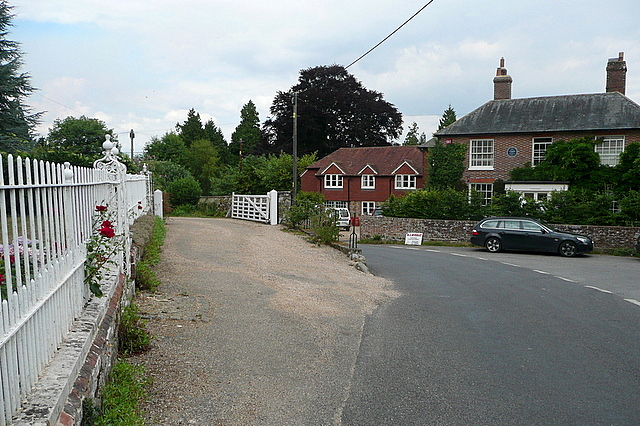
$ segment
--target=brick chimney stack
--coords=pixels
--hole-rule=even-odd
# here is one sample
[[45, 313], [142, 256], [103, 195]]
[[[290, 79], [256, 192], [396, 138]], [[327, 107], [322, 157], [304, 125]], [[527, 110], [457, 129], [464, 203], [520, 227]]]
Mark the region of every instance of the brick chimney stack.
[[620, 52], [618, 58], [612, 58], [608, 60], [606, 71], [607, 74], [606, 79], [606, 92], [619, 92], [624, 95], [626, 87], [626, 74], [627, 70], [626, 63], [624, 60], [624, 52]]
[[504, 58], [501, 58], [500, 65], [497, 69], [496, 78], [495, 76], [493, 80], [494, 84], [494, 100], [511, 99], [511, 93], [512, 79], [507, 73], [505, 66], [505, 62]]

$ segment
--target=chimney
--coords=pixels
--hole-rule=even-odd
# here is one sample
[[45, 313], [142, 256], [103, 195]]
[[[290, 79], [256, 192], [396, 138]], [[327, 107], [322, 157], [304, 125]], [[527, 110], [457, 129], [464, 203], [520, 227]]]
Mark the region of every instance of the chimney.
[[624, 95], [626, 87], [626, 74], [627, 70], [626, 63], [624, 60], [624, 52], [620, 52], [618, 58], [612, 58], [608, 60], [606, 71], [607, 74], [606, 79], [606, 92], [619, 92]]
[[504, 58], [501, 58], [500, 65], [497, 69], [496, 78], [495, 76], [493, 80], [494, 84], [494, 100], [511, 99], [511, 93], [512, 79], [507, 73], [505, 66], [505, 62]]

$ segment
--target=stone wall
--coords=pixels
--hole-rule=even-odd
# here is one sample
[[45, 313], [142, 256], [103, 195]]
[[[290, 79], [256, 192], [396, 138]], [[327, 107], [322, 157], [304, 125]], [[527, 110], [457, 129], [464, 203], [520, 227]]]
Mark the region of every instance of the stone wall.
[[[437, 241], [457, 243], [462, 242], [469, 242], [471, 231], [475, 221], [464, 221], [384, 217], [362, 216], [360, 220], [361, 228], [361, 238], [371, 238], [377, 236], [386, 241], [404, 241], [406, 233], [411, 232], [423, 233], [423, 241]], [[589, 226], [585, 225], [553, 225], [553, 227], [561, 231], [581, 234], [589, 236], [593, 239], [596, 248], [606, 250], [626, 248], [630, 249], [634, 248], [640, 232], [640, 227]]]

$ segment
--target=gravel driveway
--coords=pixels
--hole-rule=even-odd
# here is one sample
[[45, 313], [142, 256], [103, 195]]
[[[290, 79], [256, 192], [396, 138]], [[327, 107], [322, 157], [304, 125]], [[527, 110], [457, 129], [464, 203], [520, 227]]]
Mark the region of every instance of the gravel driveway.
[[143, 365], [154, 379], [146, 409], [150, 425], [340, 425], [343, 404], [349, 393], [351, 378], [359, 348], [365, 316], [382, 303], [398, 295], [389, 281], [357, 271], [346, 256], [331, 248], [312, 245], [302, 237], [283, 231], [280, 227], [227, 219], [169, 218], [161, 262], [156, 271], [162, 283], [155, 294], [138, 294], [137, 302], [149, 320], [148, 327], [154, 336], [152, 350], [132, 360]]

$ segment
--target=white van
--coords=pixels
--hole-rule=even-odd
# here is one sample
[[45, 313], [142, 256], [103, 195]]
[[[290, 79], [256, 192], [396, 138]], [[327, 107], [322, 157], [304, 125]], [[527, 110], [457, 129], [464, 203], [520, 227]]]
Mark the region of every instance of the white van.
[[351, 219], [349, 210], [346, 208], [336, 208], [332, 209], [334, 210], [337, 221], [336, 223], [338, 227], [342, 228], [349, 229]]

